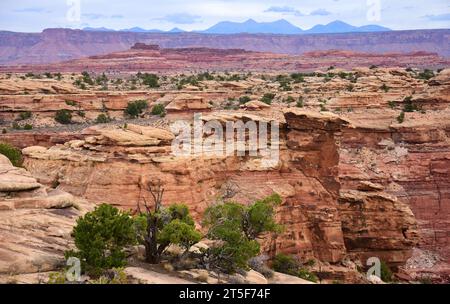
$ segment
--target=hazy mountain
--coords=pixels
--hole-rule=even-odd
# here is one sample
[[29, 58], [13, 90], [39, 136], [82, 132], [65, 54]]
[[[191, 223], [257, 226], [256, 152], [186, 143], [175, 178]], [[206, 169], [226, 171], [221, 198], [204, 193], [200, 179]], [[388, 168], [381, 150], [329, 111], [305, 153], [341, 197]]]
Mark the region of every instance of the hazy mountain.
[[128, 29], [123, 29], [119, 31], [122, 32], [126, 32], [143, 33], [160, 33], [164, 32], [164, 31], [156, 29], [147, 30], [139, 27], [135, 27]]
[[325, 25], [317, 25], [308, 30], [303, 30], [300, 28], [295, 26], [283, 19], [272, 22], [263, 22], [259, 23], [251, 19], [250, 19], [242, 23], [225, 21], [217, 24], [204, 31], [199, 31], [200, 33], [219, 34], [257, 33], [274, 34], [307, 34], [330, 33], [368, 32], [390, 31], [390, 29], [388, 28], [376, 25], [368, 25], [360, 27], [353, 26], [341, 21], [335, 21]]
[[91, 27], [87, 27], [83, 28], [84, 31], [88, 31], [105, 32], [113, 32], [116, 30], [106, 28], [104, 27], [95, 28]]
[[283, 19], [272, 22], [257, 22], [252, 19], [242, 22], [243, 23], [226, 21], [220, 22], [213, 26], [203, 31], [198, 31], [202, 33], [217, 34], [227, 34], [246, 33], [250, 33], [254, 34], [257, 33], [280, 34], [299, 34], [303, 32], [301, 29], [293, 25], [287, 21]]
[[[369, 25], [357, 27], [338, 20], [325, 25], [317, 25], [308, 30], [303, 30], [300, 28], [283, 19], [272, 22], [256, 22], [253, 18], [241, 23], [226, 21], [220, 22], [213, 26], [205, 30], [199, 31], [193, 31], [197, 33], [214, 34], [237, 34], [241, 33], [258, 34], [314, 34], [362, 32], [371, 32], [392, 31], [388, 28], [376, 25]], [[182, 33], [186, 31], [176, 27], [168, 31], [156, 29], [147, 30], [139, 27], [132, 27], [134, 28], [118, 30], [121, 32], [148, 33]], [[110, 32], [115, 30], [103, 27], [97, 28], [87, 27], [82, 30], [89, 31], [93, 31]]]
[[167, 32], [172, 33], [182, 33], [187, 32], [179, 28], [176, 27]]
[[384, 27], [376, 25], [368, 25], [360, 27], [353, 26], [344, 22], [338, 20], [325, 25], [317, 25], [310, 29], [304, 32], [311, 34], [334, 33], [339, 33], [360, 32], [372, 32], [391, 31], [391, 29]]

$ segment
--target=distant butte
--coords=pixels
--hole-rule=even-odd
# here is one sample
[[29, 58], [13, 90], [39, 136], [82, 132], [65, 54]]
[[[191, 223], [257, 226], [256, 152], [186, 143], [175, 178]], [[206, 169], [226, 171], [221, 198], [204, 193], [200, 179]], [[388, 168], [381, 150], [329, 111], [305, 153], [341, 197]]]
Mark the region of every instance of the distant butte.
[[132, 72], [145, 71], [159, 73], [167, 73], [187, 71], [253, 71], [257, 72], [272, 71], [285, 72], [326, 70], [331, 66], [341, 68], [350, 68], [374, 65], [384, 67], [442, 68], [450, 65], [450, 59], [443, 58], [436, 53], [420, 51], [405, 53], [391, 53], [385, 54], [357, 52], [346, 50], [313, 51], [298, 55], [277, 54], [275, 53], [247, 51], [243, 49], [224, 49], [200, 47], [180, 48], [163, 48], [155, 44], [135, 43], [129, 50], [102, 55], [96, 55], [85, 58], [58, 63], [36, 65], [0, 66], [0, 71], [7, 72], [80, 72], [84, 71], [95, 72]]

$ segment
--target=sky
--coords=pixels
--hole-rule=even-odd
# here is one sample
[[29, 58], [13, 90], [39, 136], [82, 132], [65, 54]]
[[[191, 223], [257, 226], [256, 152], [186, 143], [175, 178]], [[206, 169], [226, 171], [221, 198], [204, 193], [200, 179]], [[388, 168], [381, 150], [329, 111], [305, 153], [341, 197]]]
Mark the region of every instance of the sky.
[[243, 22], [250, 18], [260, 22], [267, 22], [284, 19], [303, 29], [308, 29], [317, 24], [326, 24], [335, 20], [340, 20], [356, 26], [371, 24], [377, 24], [396, 30], [442, 28], [450, 28], [450, 0], [328, 0], [158, 0], [39, 0], [0, 0], [0, 30], [24, 32], [39, 32], [46, 28], [69, 28], [102, 27], [119, 30], [138, 26], [145, 29], [154, 29], [169, 30], [176, 27], [186, 30], [203, 30], [221, 21]]

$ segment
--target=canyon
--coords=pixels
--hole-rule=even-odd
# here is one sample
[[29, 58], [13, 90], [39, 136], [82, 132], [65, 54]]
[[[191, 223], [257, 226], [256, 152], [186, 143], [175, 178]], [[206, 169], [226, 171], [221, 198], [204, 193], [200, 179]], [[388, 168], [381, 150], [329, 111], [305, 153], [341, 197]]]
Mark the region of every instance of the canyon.
[[[282, 233], [270, 235], [260, 240], [265, 254], [272, 257], [279, 252], [296, 255], [304, 261], [316, 260], [314, 271], [323, 281], [364, 282], [364, 276], [360, 271], [371, 256], [386, 262], [405, 282], [428, 278], [436, 282], [448, 282], [450, 273], [450, 72], [446, 56], [420, 51], [411, 53], [377, 54], [348, 51], [316, 51], [300, 55], [277, 54], [240, 49], [178, 48], [137, 43], [130, 49], [52, 64], [20, 65], [0, 68], [0, 120], [4, 129], [0, 139], [22, 149], [27, 179], [32, 179], [33, 187], [70, 196], [88, 209], [105, 202], [126, 210], [135, 210], [138, 203], [150, 198], [145, 186], [150, 180], [160, 180], [165, 188], [164, 203], [186, 203], [198, 224], [205, 209], [218, 200], [229, 199], [246, 204], [276, 192], [284, 199], [275, 216], [284, 228]], [[250, 146], [244, 155], [206, 154], [174, 155], [172, 142], [178, 135], [172, 126], [180, 120], [192, 124], [193, 113], [201, 113], [202, 122], [218, 122], [223, 126], [230, 122], [278, 123], [280, 138], [269, 144], [280, 148], [278, 161], [267, 166], [263, 158], [250, 156]], [[132, 120], [124, 113], [129, 103], [138, 100], [148, 101], [148, 110]], [[0, 217], [20, 208], [10, 196], [11, 189], [3, 189], [5, 200], [1, 205]], [[158, 73], [159, 85], [149, 89], [137, 75], [138, 71]], [[81, 71], [89, 71], [94, 79], [105, 73], [106, 82], [87, 84], [84, 89], [75, 83], [84, 77]], [[73, 124], [62, 125], [53, 119], [59, 110], [71, 111]], [[152, 115], [151, 110], [157, 105], [165, 106], [165, 116]], [[61, 73], [60, 78], [37, 75], [48, 71]], [[102, 113], [112, 120], [102, 124], [95, 121]], [[26, 124], [32, 125], [32, 130], [20, 130], [11, 126], [15, 123], [21, 128]], [[421, 69], [429, 67], [437, 69], [431, 76]], [[299, 75], [289, 74], [303, 69], [315, 71]], [[183, 82], [189, 76], [196, 77], [197, 81]], [[0, 260], [8, 261], [8, 257], [0, 252]], [[211, 138], [214, 134], [206, 132], [203, 139]], [[275, 94], [267, 103], [267, 93]], [[14, 192], [25, 193], [30, 189], [20, 189]], [[431, 264], [430, 256], [437, 257]]]

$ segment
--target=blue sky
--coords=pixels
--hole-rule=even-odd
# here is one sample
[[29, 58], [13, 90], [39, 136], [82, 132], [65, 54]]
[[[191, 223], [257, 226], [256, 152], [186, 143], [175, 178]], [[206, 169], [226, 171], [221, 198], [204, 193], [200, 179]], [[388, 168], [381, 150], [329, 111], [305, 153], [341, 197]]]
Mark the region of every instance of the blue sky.
[[[137, 26], [147, 29], [157, 28], [165, 30], [177, 27], [187, 30], [205, 29], [220, 21], [226, 20], [240, 22], [251, 18], [257, 21], [272, 21], [283, 18], [303, 29], [308, 29], [317, 24], [324, 24], [336, 20], [340, 20], [358, 26], [369, 24], [377, 24], [397, 29], [450, 28], [450, 0], [411, 0], [407, 1], [393, 0], [255, 0], [163, 0], [156, 1], [126, 0], [0, 0], [0, 30], [7, 30], [27, 32], [38, 32], [45, 28], [64, 27], [70, 28], [101, 27], [120, 29]], [[78, 14], [78, 2], [80, 9]]]

